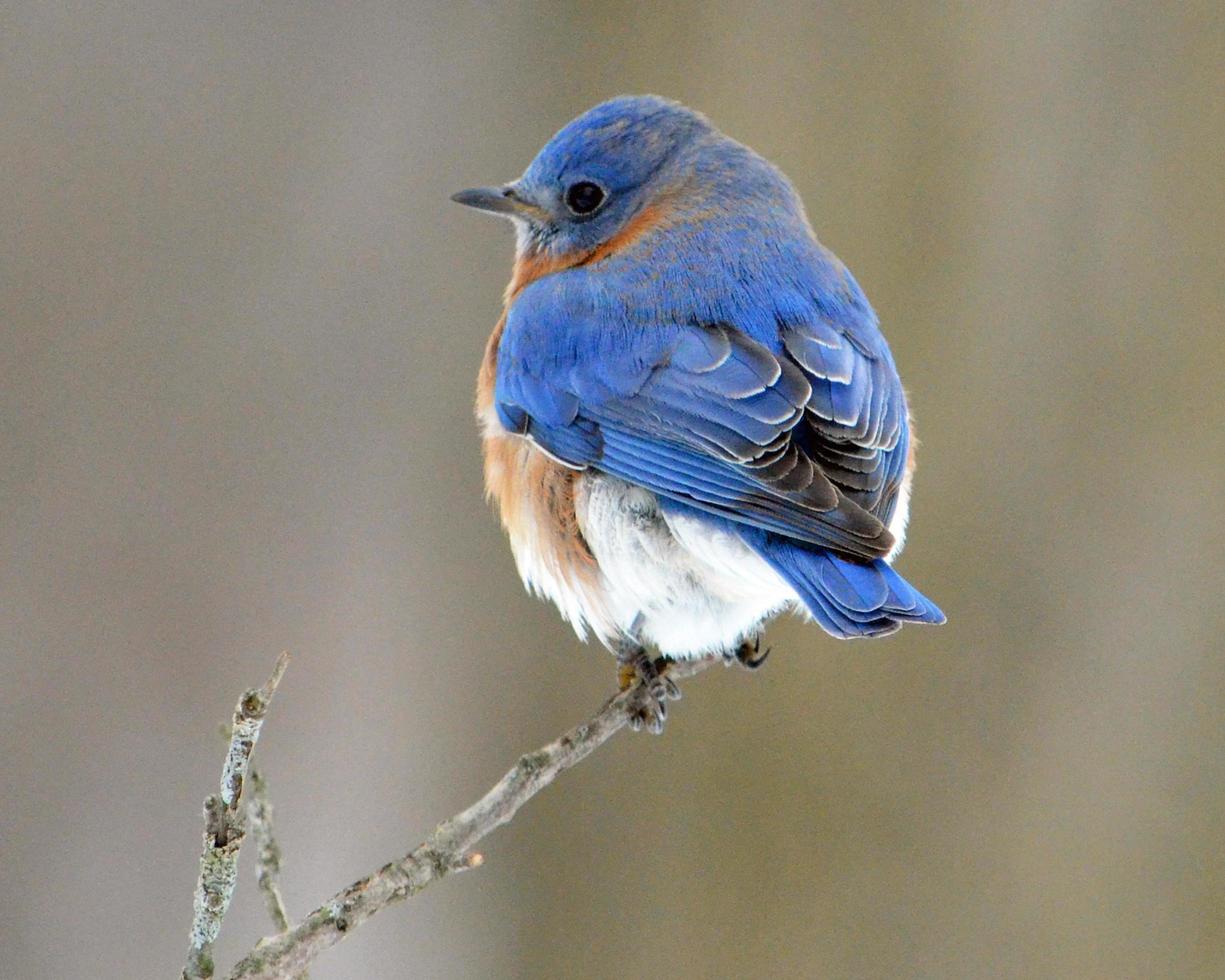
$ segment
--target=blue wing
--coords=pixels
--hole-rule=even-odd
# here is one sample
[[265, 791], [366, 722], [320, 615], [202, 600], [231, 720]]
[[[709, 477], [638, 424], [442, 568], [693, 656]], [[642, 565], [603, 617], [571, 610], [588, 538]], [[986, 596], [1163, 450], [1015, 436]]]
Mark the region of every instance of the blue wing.
[[886, 555], [894, 542], [887, 529], [905, 463], [908, 434], [904, 396], [888, 348], [858, 287], [840, 265], [820, 268], [822, 275], [846, 277], [805, 293], [785, 290], [751, 304], [714, 311], [718, 315], [683, 322], [650, 309], [636, 309], [582, 268], [548, 277], [524, 289], [511, 309], [499, 348], [495, 402], [501, 421], [570, 466], [597, 468], [697, 509], [794, 540], [865, 560]]

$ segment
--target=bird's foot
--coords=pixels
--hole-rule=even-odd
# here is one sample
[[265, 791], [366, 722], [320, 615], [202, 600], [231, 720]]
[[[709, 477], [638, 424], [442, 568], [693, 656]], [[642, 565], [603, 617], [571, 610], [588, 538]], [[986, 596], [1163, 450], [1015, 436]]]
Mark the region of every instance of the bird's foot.
[[622, 692], [629, 690], [637, 683], [641, 692], [629, 715], [629, 726], [637, 732], [644, 728], [654, 734], [661, 734], [667, 713], [666, 701], [680, 699], [681, 693], [678, 687], [666, 674], [669, 661], [662, 657], [653, 661], [642, 647], [635, 647], [619, 653], [618, 681]]
[[724, 664], [729, 666], [735, 663], [747, 670], [753, 671], [759, 669], [765, 662], [771, 651], [771, 648], [761, 649], [761, 638], [758, 634], [751, 640], [744, 640], [737, 649], [724, 654]]

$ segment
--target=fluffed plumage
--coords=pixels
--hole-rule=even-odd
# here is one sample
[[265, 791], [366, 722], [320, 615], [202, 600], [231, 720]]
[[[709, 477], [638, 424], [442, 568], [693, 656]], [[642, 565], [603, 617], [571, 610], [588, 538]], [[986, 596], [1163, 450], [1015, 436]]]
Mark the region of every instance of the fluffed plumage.
[[[832, 636], [883, 636], [907, 622], [942, 623], [944, 614], [890, 568], [905, 535], [913, 457], [907, 404], [893, 358], [865, 296], [847, 269], [815, 239], [796, 193], [779, 170], [686, 108], [651, 96], [615, 99], [582, 115], [551, 140], [520, 180], [504, 188], [465, 192], [457, 200], [511, 215], [518, 228], [518, 256], [503, 319], [489, 344], [478, 391], [489, 492], [498, 500], [522, 574], [531, 586], [553, 599], [582, 635], [590, 627], [605, 644], [653, 642], [665, 656], [682, 657], [732, 650], [782, 608], [802, 608]], [[575, 213], [571, 203], [602, 202], [591, 214]]]

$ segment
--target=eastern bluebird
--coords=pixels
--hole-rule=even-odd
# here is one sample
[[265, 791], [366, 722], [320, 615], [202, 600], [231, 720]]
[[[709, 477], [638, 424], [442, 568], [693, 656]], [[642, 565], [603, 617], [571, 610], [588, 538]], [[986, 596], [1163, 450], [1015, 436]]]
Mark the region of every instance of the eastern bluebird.
[[618, 655], [622, 688], [640, 675], [650, 695], [634, 726], [659, 731], [673, 686], [644, 651], [653, 644], [665, 662], [719, 653], [752, 666], [762, 622], [782, 610], [802, 610], [835, 638], [884, 636], [908, 622], [942, 623], [943, 613], [890, 567], [903, 545], [915, 455], [905, 394], [873, 309], [849, 271], [814, 236], [798, 196], [784, 175], [759, 155], [716, 130], [703, 116], [671, 101], [649, 96], [616, 98], [593, 108], [556, 133], [519, 179], [505, 186], [465, 190], [454, 201], [511, 218], [517, 233], [516, 257], [502, 315], [487, 345], [476, 391], [488, 494], [497, 502], [522, 579], [531, 590], [552, 600], [583, 639], [589, 631]]

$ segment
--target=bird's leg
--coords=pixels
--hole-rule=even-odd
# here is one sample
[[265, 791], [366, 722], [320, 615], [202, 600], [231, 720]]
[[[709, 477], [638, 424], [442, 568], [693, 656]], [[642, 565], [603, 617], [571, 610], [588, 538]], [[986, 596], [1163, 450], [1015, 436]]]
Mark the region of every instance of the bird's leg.
[[629, 716], [629, 725], [636, 731], [644, 728], [655, 734], [661, 734], [667, 713], [666, 700], [679, 700], [681, 695], [678, 686], [665, 674], [668, 662], [664, 657], [653, 661], [642, 645], [634, 638], [626, 637], [617, 645], [618, 677], [621, 692], [628, 690], [636, 683], [640, 683], [642, 692], [639, 702]]
[[730, 665], [735, 662], [747, 670], [756, 670], [762, 666], [771, 652], [769, 646], [762, 652], [761, 647], [761, 637], [759, 633], [751, 640], [745, 639], [736, 650], [725, 654], [724, 659], [725, 664]]

